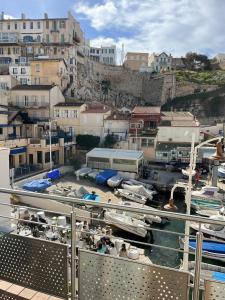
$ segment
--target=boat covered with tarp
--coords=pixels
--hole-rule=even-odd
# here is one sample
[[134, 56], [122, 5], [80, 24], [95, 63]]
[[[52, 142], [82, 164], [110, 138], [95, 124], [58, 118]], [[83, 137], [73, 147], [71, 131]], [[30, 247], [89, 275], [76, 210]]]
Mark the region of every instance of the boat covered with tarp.
[[50, 171], [47, 173], [47, 178], [52, 179], [50, 180], [55, 180], [61, 178], [62, 175], [59, 169], [55, 169]]
[[49, 179], [36, 179], [38, 180], [34, 180], [26, 183], [21, 187], [25, 190], [31, 191], [34, 192], [42, 192], [46, 190], [46, 189], [52, 185], [52, 184]]
[[110, 169], [106, 169], [108, 170], [105, 170], [99, 173], [96, 177], [96, 183], [99, 185], [107, 185], [107, 180], [116, 175], [117, 175], [117, 171]]

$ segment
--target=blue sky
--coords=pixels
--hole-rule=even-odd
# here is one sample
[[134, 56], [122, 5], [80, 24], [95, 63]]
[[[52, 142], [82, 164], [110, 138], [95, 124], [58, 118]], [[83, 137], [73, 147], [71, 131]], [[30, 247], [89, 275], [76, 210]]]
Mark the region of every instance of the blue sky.
[[219, 52], [224, 52], [225, 43], [224, 26], [225, 4], [225, 0], [115, 0], [7, 0], [0, 0], [0, 6], [2, 11], [6, 14], [15, 17], [20, 17], [21, 12], [25, 13], [27, 17], [42, 17], [44, 12], [48, 12], [49, 17], [64, 17], [70, 9], [80, 23], [85, 33], [86, 37], [91, 39], [93, 45], [110, 44], [115, 43], [120, 50], [123, 43], [126, 51], [158, 52], [165, 51], [176, 56], [184, 55], [188, 51], [195, 51], [207, 54], [212, 56]]

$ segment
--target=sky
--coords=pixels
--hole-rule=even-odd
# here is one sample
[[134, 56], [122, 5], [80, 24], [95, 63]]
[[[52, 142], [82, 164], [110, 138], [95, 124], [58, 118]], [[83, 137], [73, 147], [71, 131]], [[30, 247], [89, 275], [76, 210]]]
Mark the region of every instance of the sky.
[[124, 45], [125, 52], [129, 51], [148, 52], [165, 52], [170, 53], [175, 56], [184, 56], [186, 52], [193, 51], [206, 54], [212, 57], [218, 53], [225, 52], [225, 24], [224, 20], [225, 12], [225, 0], [6, 0], [0, 0], [0, 8], [7, 15], [14, 17], [20, 17], [21, 12], [25, 13], [27, 17], [43, 17], [44, 12], [48, 12], [49, 17], [64, 17], [69, 9], [80, 23], [86, 38], [90, 39], [93, 46], [107, 45], [116, 44], [119, 56]]

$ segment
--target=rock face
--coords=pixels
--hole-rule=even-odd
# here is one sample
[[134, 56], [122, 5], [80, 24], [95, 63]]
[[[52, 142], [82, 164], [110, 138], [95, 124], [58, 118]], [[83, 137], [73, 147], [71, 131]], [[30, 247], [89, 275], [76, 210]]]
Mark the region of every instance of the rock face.
[[175, 76], [170, 74], [166, 75], [158, 76], [147, 73], [141, 73], [128, 70], [120, 66], [109, 66], [90, 61], [86, 59], [83, 64], [78, 64], [78, 82], [77, 97], [82, 100], [87, 101], [100, 101], [112, 106], [115, 106], [119, 108], [124, 106], [132, 108], [136, 105], [155, 105], [160, 106], [166, 102], [168, 98], [173, 98], [175, 90]]

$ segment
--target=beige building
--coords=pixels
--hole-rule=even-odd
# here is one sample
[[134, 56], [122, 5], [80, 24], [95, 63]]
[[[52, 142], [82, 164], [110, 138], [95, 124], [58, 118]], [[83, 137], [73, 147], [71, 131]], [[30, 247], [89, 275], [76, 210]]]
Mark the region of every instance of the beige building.
[[124, 62], [124, 67], [128, 69], [133, 70], [139, 71], [141, 69], [139, 68], [144, 68], [149, 66], [149, 55], [148, 53], [132, 52], [127, 52]]
[[10, 101], [10, 96], [11, 94], [10, 89], [15, 86], [19, 84], [19, 83], [13, 76], [9, 75], [0, 75], [0, 105], [3, 105], [8, 106], [8, 102]]
[[81, 112], [80, 119], [80, 134], [88, 134], [98, 136], [100, 137], [101, 141], [104, 139], [104, 120], [111, 114], [111, 110], [109, 107], [102, 105], [94, 105], [96, 106], [91, 106], [86, 109], [85, 111]]
[[69, 75], [66, 64], [64, 59], [60, 59], [52, 58], [53, 59], [40, 57], [40, 58], [35, 59], [30, 62], [30, 66], [31, 72], [30, 71], [31, 79], [31, 84], [46, 85], [58, 85], [62, 92], [64, 91], [69, 83]]
[[108, 134], [113, 135], [115, 136], [118, 141], [122, 141], [127, 140], [129, 132], [129, 128], [130, 116], [129, 114], [125, 114], [116, 112], [113, 112], [112, 114], [104, 119], [104, 136], [105, 138]]
[[60, 102], [64, 102], [65, 100], [59, 87], [55, 85], [20, 85], [12, 88], [11, 91], [11, 98], [10, 103], [11, 105], [25, 110], [28, 114], [29, 118], [35, 121], [47, 121], [53, 118], [54, 114], [53, 113], [55, 105]]
[[169, 55], [164, 52], [163, 52], [159, 54], [153, 53], [149, 56], [149, 64], [155, 72], [163, 72], [170, 71], [172, 68], [173, 62], [173, 58], [170, 53]]
[[42, 19], [28, 19], [23, 13], [20, 19], [10, 19], [8, 20], [4, 19], [4, 13], [1, 17], [0, 22], [0, 64], [4, 64], [8, 65], [11, 63], [26, 63], [30, 60], [38, 56], [46, 56], [50, 58], [64, 58], [68, 68], [71, 83], [67, 91], [69, 93], [73, 93], [77, 83], [77, 48], [83, 46], [84, 42], [83, 33], [78, 22], [77, 22], [69, 11], [67, 18], [49, 18], [46, 13]]
[[83, 103], [79, 103], [71, 102], [70, 103], [68, 99], [68, 102], [59, 103], [54, 106], [54, 120], [56, 121], [57, 125], [58, 126], [66, 132], [71, 132], [71, 133], [76, 135], [80, 134], [80, 128], [81, 124], [80, 123], [81, 117], [81, 113], [87, 109], [87, 105]]

